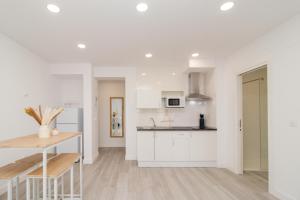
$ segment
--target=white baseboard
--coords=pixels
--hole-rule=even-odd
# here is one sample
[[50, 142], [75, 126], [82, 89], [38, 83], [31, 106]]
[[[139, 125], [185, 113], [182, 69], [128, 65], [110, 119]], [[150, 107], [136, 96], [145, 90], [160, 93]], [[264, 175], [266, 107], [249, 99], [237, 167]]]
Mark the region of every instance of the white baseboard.
[[283, 194], [283, 193], [279, 191], [274, 188], [269, 188], [269, 193], [281, 200], [297, 200], [297, 198], [291, 196], [286, 194]]
[[210, 167], [214, 168], [218, 166], [217, 165], [216, 161], [197, 162], [168, 162], [150, 161], [140, 161], [139, 163], [138, 161], [138, 166], [141, 167], [201, 167], [206, 168]]

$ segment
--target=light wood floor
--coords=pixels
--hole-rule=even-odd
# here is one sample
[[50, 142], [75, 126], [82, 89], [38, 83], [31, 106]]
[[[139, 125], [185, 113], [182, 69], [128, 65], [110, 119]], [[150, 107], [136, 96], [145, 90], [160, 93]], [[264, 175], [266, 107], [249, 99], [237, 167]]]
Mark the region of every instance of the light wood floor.
[[[85, 200], [276, 200], [267, 191], [268, 184], [266, 179], [260, 177], [252, 173], [246, 173], [241, 176], [236, 175], [224, 169], [206, 168], [138, 168], [136, 161], [124, 161], [125, 151], [121, 148], [105, 148], [100, 150], [100, 154], [95, 163], [84, 167], [84, 172], [85, 178], [84, 182]], [[78, 184], [76, 184], [76, 189], [78, 192]]]

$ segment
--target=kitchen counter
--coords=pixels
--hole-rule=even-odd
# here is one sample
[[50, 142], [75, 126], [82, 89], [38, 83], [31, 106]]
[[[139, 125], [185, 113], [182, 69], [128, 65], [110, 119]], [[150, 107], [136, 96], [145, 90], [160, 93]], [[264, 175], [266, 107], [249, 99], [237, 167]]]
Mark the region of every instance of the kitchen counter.
[[198, 127], [137, 127], [137, 131], [217, 131], [217, 129], [216, 128], [206, 127], [205, 129], [201, 129]]

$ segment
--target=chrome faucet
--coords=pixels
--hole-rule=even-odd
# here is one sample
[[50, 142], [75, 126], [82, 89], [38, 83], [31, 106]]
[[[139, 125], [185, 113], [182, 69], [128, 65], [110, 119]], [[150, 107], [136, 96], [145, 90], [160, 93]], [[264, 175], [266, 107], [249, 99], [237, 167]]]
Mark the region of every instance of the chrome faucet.
[[155, 121], [153, 117], [151, 117], [150, 120], [152, 120], [153, 124], [153, 127], [157, 127]]

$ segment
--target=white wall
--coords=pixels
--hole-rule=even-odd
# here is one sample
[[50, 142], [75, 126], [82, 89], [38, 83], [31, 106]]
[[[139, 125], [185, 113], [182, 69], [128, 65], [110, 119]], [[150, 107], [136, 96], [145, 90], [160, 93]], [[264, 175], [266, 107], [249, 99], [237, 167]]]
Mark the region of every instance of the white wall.
[[[150, 117], [154, 119], [157, 126], [199, 126], [199, 123], [200, 113], [207, 114], [207, 103], [191, 105], [187, 103], [186, 107], [184, 108], [173, 108], [167, 109], [163, 108], [159, 109], [139, 109], [137, 110], [138, 116], [138, 120], [137, 122], [138, 126], [151, 126], [154, 124], [153, 123], [150, 119]], [[209, 124], [206, 125], [209, 126]]]
[[62, 64], [55, 64], [51, 65], [51, 73], [55, 76], [82, 76], [83, 80], [83, 98], [84, 120], [84, 151], [85, 157], [84, 162], [91, 165], [98, 155], [98, 147], [97, 143], [98, 139], [97, 132], [97, 118], [95, 110], [98, 110], [95, 103], [96, 95], [96, 83], [93, 79], [93, 72], [91, 64], [87, 63], [66, 63]]
[[136, 147], [136, 135], [137, 131], [136, 128], [137, 124], [136, 123], [136, 68], [132, 67], [94, 67], [94, 77], [103, 79], [104, 78], [125, 78], [125, 109], [126, 107], [125, 113], [126, 135], [125, 139], [126, 143], [126, 160], [136, 160], [137, 156]]
[[300, 96], [297, 88], [300, 84], [299, 73], [300, 75], [300, 36], [300, 14], [294, 18], [237, 52], [225, 61], [224, 76], [224, 80], [220, 79], [218, 86], [223, 88], [223, 95], [225, 90], [228, 95], [224, 95], [221, 107], [222, 113], [218, 116], [218, 120], [223, 120], [221, 134], [227, 138], [222, 150], [227, 153], [223, 155], [227, 161], [226, 166], [235, 172], [239, 172], [240, 164], [239, 162], [240, 154], [238, 147], [240, 136], [238, 129], [238, 112], [237, 108], [238, 102], [238, 80], [237, 75], [254, 67], [258, 67], [268, 63], [268, 69], [269, 123], [269, 167], [270, 173], [269, 182], [270, 192], [283, 199], [300, 199], [300, 192], [299, 188], [300, 182], [300, 177], [299, 173], [300, 165], [300, 161], [299, 157], [300, 147], [299, 143], [300, 139], [300, 120], [299, 116], [300, 110]]
[[100, 80], [102, 81], [98, 81], [98, 93], [99, 115], [99, 147], [125, 147], [125, 136], [122, 138], [114, 138], [110, 137], [110, 97], [125, 97], [125, 81], [121, 80]]
[[[0, 117], [0, 140], [36, 133], [38, 129], [37, 123], [31, 118], [24, 113], [24, 108], [28, 106], [33, 106], [44, 105], [54, 106], [57, 104], [55, 92], [55, 83], [50, 75], [48, 65], [45, 61], [28, 50], [19, 45], [5, 36], [0, 34], [0, 87], [1, 95], [0, 102], [2, 115]], [[0, 149], [0, 165], [2, 165], [15, 160], [31, 152], [30, 151], [10, 150], [6, 150]]]

